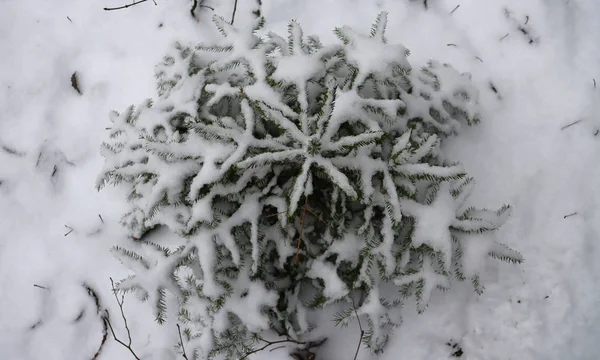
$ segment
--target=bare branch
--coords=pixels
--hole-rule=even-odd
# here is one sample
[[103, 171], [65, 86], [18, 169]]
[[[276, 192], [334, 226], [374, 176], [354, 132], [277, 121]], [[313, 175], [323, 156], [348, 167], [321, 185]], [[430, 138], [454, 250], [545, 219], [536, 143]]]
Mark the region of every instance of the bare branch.
[[355, 353], [354, 360], [356, 360], [358, 356], [360, 348], [364, 335], [364, 330], [361, 323], [360, 318], [353, 300], [352, 299], [352, 303], [354, 311], [356, 316], [360, 331], [360, 336], [356, 351]]
[[270, 346], [274, 345], [288, 342], [297, 344], [302, 345], [306, 343], [304, 342], [303, 342], [288, 338], [284, 340], [270, 341], [261, 338], [259, 339], [267, 344], [262, 347], [254, 350], [253, 350], [245, 354], [240, 360], [242, 360], [253, 354], [261, 351], [264, 350]]
[[182, 350], [183, 354], [183, 358], [186, 360], [190, 360], [189, 359], [187, 356], [183, 342], [180, 326], [181, 325], [177, 324], [177, 327], [179, 335], [180, 343]]
[[[109, 8], [105, 7], [104, 10], [106, 11], [110, 11], [124, 9], [140, 4], [145, 2], [149, 0], [139, 0], [138, 2], [134, 1], [133, 3], [126, 5], [118, 7]], [[156, 3], [155, 4], [156, 6]]]
[[64, 225], [65, 227], [69, 229], [69, 231], [68, 232], [63, 235], [66, 236], [67, 236], [74, 231], [74, 229], [67, 225]]
[[234, 5], [232, 16], [231, 23], [232, 26], [234, 23], [234, 21], [237, 9], [238, 1], [239, 0], [235, 0]]
[[564, 130], [568, 128], [581, 122], [582, 122], [581, 118], [580, 120], [575, 121], [566, 125], [562, 127], [561, 126], [561, 130]]
[[199, 7], [208, 8], [214, 11], [215, 10], [213, 7], [206, 5], [203, 4], [205, 0], [201, 0], [198, 4], [198, 0], [192, 0], [194, 1], [192, 6], [190, 12], [193, 18], [195, 18], [195, 9]]
[[128, 338], [128, 342], [127, 344], [116, 337], [112, 324], [110, 320], [109, 314], [108, 310], [105, 310], [104, 320], [107, 324], [113, 336], [114, 340], [120, 344], [128, 349], [135, 358], [137, 360], [141, 360], [134, 351], [131, 346], [132, 342], [130, 329], [129, 329], [126, 317], [125, 316], [123, 308], [124, 298], [124, 294], [119, 301], [117, 294], [117, 290], [114, 285], [114, 282], [112, 278], [110, 278], [112, 290], [118, 305], [119, 305], [120, 310], [127, 333]]
[[[102, 310], [102, 305], [101, 307], [100, 299], [97, 293], [89, 284], [83, 283], [82, 285], [86, 290], [89, 296], [94, 302], [96, 309], [97, 314], [101, 316], [103, 328], [102, 333], [102, 337], [101, 342], [96, 352], [90, 360], [97, 360], [99, 357], [102, 351], [108, 337], [108, 324], [103, 314], [101, 314]], [[79, 315], [83, 317], [83, 312]]]

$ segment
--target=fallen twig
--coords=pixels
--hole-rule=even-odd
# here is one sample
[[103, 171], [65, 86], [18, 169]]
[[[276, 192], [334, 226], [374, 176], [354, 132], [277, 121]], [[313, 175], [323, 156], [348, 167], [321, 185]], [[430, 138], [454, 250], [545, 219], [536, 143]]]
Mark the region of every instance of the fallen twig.
[[127, 333], [128, 339], [128, 343], [126, 343], [117, 338], [111, 323], [108, 310], [105, 310], [104, 320], [107, 324], [113, 336], [114, 340], [129, 350], [136, 360], [141, 360], [134, 351], [131, 346], [132, 342], [130, 329], [129, 329], [126, 317], [125, 316], [123, 308], [124, 299], [124, 295], [122, 295], [121, 300], [119, 300], [116, 289], [114, 285], [114, 282], [112, 278], [110, 278], [112, 290], [118, 305], [119, 305], [120, 310]]
[[491, 82], [489, 84], [490, 88], [495, 94], [499, 94], [499, 92], [495, 85]]
[[581, 119], [576, 121], [575, 121], [562, 127], [561, 126], [561, 130], [563, 130], [579, 123], [583, 121]]
[[267, 344], [262, 347], [246, 353], [240, 360], [242, 360], [253, 354], [261, 351], [264, 350], [270, 346], [283, 343], [289, 342], [301, 345], [305, 344], [305, 342], [303, 342], [295, 340], [288, 338], [284, 340], [270, 341], [269, 341], [262, 338], [259, 339]]
[[184, 355], [182, 355], [185, 360], [189, 360], [189, 358], [187, 356], [183, 342], [180, 326], [181, 325], [177, 324], [177, 327], [179, 335], [180, 343], [183, 354]]
[[461, 5], [457, 5], [450, 13], [452, 15], [460, 6]]
[[[101, 316], [100, 317], [102, 321], [103, 329], [103, 333], [100, 345], [99, 345], [98, 349], [91, 359], [91, 360], [95, 360], [99, 357], [108, 337], [108, 324], [105, 318], [102, 313], [102, 308], [99, 297], [97, 293], [89, 284], [83, 283], [82, 285], [90, 297], [93, 301], [96, 309], [96, 313]], [[77, 322], [84, 315], [84, 311], [82, 311], [75, 321]]]
[[504, 36], [499, 39], [499, 41], [501, 41], [508, 37], [510, 34], [508, 33], [507, 32]]
[[5, 145], [1, 145], [0, 148], [2, 150], [9, 154], [14, 156], [21, 157], [25, 156], [26, 154], [10, 147]]
[[74, 72], [71, 77], [71, 84], [74, 89], [81, 95], [82, 95], [82, 92], [79, 83], [78, 75], [77, 72]]
[[201, 7], [208, 8], [214, 11], [215, 10], [213, 7], [206, 5], [203, 4], [205, 0], [201, 0], [198, 4], [198, 0], [193, 0], [193, 4], [191, 8], [190, 12], [193, 18], [195, 18], [195, 11], [197, 7]]
[[103, 224], [104, 222], [104, 221], [101, 215], [99, 213], [98, 216], [100, 219]]
[[63, 235], [66, 236], [73, 232], [74, 230], [74, 229], [67, 225], [64, 225], [65, 227], [69, 229], [69, 231], [65, 234]]
[[[104, 10], [106, 11], [110, 11], [124, 9], [140, 4], [145, 2], [149, 0], [140, 0], [138, 1], [134, 1], [133, 3], [118, 7], [109, 8], [105, 7]], [[154, 2], [155, 4], [156, 6], [156, 2]]]
[[360, 318], [353, 300], [352, 304], [356, 316], [360, 331], [360, 336], [355, 355], [353, 359], [356, 360], [358, 356], [360, 348], [364, 335], [364, 330], [361, 323]]
[[573, 212], [573, 213], [565, 215], [564, 218], [565, 219], [572, 216], [578, 215], [578, 212]]
[[233, 11], [232, 14], [231, 25], [235, 24], [234, 23], [234, 21], [237, 9], [238, 1], [239, 0], [235, 0], [234, 5]]

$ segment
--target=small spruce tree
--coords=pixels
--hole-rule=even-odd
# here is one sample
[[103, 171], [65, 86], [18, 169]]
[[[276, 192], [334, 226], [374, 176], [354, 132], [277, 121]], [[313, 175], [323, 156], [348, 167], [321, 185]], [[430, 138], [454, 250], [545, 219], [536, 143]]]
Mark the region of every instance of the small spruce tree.
[[[381, 13], [367, 36], [346, 27], [334, 29], [341, 43], [324, 47], [316, 36], [305, 36], [297, 22], [290, 22], [287, 39], [271, 32], [265, 39], [255, 34], [264, 24], [262, 17], [249, 29], [235, 28], [216, 15], [213, 20], [223, 35], [222, 41], [208, 45], [175, 45], [174, 52], [157, 65], [158, 99], [111, 115], [110, 139], [102, 145], [106, 162], [98, 181], [98, 189], [108, 184], [126, 187], [131, 208], [121, 221], [135, 241], [129, 248], [115, 247], [113, 252], [135, 273], [118, 284], [120, 291], [133, 291], [154, 304], [156, 320], [166, 321], [167, 293], [178, 299], [178, 321], [185, 324], [186, 346], [198, 360], [224, 354], [228, 359], [240, 358], [259, 346], [264, 331], [299, 339], [311, 338], [307, 313], [342, 301], [348, 308], [336, 315], [335, 321], [343, 326], [360, 315], [369, 324], [363, 341], [374, 351], [383, 351], [391, 330], [401, 322], [395, 311], [409, 297], [416, 298], [419, 312], [426, 308], [433, 290], [449, 288], [453, 279], [472, 281], [476, 292], [484, 291], [479, 276], [483, 259], [488, 256], [511, 262], [521, 262], [521, 255], [485, 235], [501, 226], [509, 214], [508, 205], [497, 210], [475, 209], [466, 203], [473, 183], [460, 165], [443, 160], [440, 143], [464, 126], [479, 123], [477, 93], [468, 74], [460, 74], [450, 66], [433, 61], [417, 71], [407, 62], [408, 49], [385, 41], [386, 13]], [[181, 238], [180, 244], [149, 243], [143, 235], [156, 226], [164, 226]], [[396, 287], [395, 295], [381, 290], [390, 286]]]

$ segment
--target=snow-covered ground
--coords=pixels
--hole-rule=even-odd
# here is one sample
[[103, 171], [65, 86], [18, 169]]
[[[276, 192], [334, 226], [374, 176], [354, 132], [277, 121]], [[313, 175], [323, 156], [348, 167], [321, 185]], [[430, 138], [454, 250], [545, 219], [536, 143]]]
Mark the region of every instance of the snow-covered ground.
[[[421, 1], [397, 0], [262, 0], [268, 28], [284, 33], [289, 19], [296, 18], [308, 34], [318, 34], [324, 42], [333, 41], [332, 27], [345, 24], [366, 31], [379, 11], [389, 11], [388, 39], [409, 47], [413, 66], [433, 58], [472, 73], [474, 82], [479, 86], [485, 111], [480, 126], [467, 130], [447, 146], [451, 157], [462, 161], [478, 183], [473, 199], [477, 205], [496, 207], [507, 201], [515, 207], [512, 218], [497, 234], [501, 241], [523, 253], [526, 260], [520, 267], [490, 261], [485, 277], [486, 292], [479, 297], [466, 285], [444, 293], [437, 293], [427, 311], [419, 316], [408, 306], [404, 311], [404, 322], [380, 360], [479, 359], [600, 359], [600, 350], [600, 184], [600, 88], [595, 89], [594, 77], [600, 81], [600, 2], [593, 0], [429, 0], [426, 12]], [[191, 0], [150, 1], [119, 11], [103, 11], [103, 7], [125, 5], [121, 0], [0, 0], [0, 359], [91, 359], [102, 341], [102, 325], [93, 300], [81, 284], [95, 288], [102, 307], [110, 308], [118, 337], [126, 338], [108, 278], [121, 279], [127, 272], [109, 253], [110, 246], [127, 242], [117, 222], [123, 208], [121, 193], [111, 188], [97, 194], [93, 184], [103, 162], [98, 150], [108, 124], [108, 110], [120, 109], [154, 95], [153, 68], [174, 40], [202, 41], [218, 35], [210, 21], [212, 9], [197, 9], [198, 22], [189, 15]], [[125, 297], [125, 309], [133, 338], [132, 346], [142, 358], [169, 359], [170, 346], [177, 342], [177, 329], [156, 326], [147, 306]], [[327, 321], [319, 331], [331, 338], [319, 350], [318, 360], [352, 360], [359, 335], [358, 326], [337, 330]], [[109, 337], [99, 359], [132, 359], [130, 352]], [[240, 24], [249, 20], [256, 0], [240, 0], [235, 21]], [[229, 19], [235, 0], [205, 0], [215, 11]], [[284, 352], [257, 353], [254, 359], [286, 359]], [[71, 76], [76, 71], [82, 96], [71, 87]], [[361, 350], [360, 359], [377, 358]]]

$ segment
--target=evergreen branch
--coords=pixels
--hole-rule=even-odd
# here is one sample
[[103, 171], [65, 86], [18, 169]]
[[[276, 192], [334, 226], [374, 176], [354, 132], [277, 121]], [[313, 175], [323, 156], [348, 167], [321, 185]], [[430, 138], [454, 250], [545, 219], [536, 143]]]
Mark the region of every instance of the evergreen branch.
[[305, 221], [305, 217], [308, 207], [308, 194], [305, 199], [305, 203], [301, 219], [301, 226], [299, 231], [299, 235], [296, 254], [294, 259], [294, 263], [297, 264], [299, 261], [300, 250], [300, 246], [302, 241], [302, 237]]
[[112, 290], [116, 300], [119, 306], [120, 310], [128, 336], [128, 344], [125, 343], [116, 336], [115, 332], [111, 323], [109, 313], [107, 309], [105, 311], [104, 320], [108, 325], [115, 341], [116, 341], [120, 344], [125, 347], [129, 350], [136, 360], [141, 360], [134, 351], [131, 346], [132, 343], [131, 334], [123, 308], [124, 298], [124, 294], [119, 302], [117, 294], [117, 290], [114, 285], [114, 282], [112, 278], [110, 278]]
[[270, 346], [283, 343], [289, 342], [294, 343], [299, 345], [303, 345], [307, 343], [305, 342], [300, 341], [288, 338], [284, 340], [270, 341], [260, 338], [258, 339], [266, 343], [267, 344], [262, 347], [248, 352], [239, 360], [242, 360], [253, 354], [261, 351], [264, 350]]
[[177, 324], [178, 333], [179, 335], [180, 343], [182, 350], [183, 354], [183, 358], [186, 360], [190, 360], [189, 359], [187, 356], [183, 342], [180, 326], [181, 325]]

